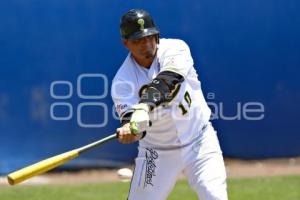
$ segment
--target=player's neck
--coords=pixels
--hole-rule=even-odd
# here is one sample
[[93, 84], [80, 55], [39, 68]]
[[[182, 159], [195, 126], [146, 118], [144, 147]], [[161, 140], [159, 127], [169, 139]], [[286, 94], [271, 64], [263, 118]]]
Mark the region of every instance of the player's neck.
[[142, 67], [147, 68], [145, 69], [149, 69], [151, 66], [154, 59], [155, 58], [143, 59], [139, 59], [137, 58], [133, 55], [132, 55], [135, 61], [136, 62]]

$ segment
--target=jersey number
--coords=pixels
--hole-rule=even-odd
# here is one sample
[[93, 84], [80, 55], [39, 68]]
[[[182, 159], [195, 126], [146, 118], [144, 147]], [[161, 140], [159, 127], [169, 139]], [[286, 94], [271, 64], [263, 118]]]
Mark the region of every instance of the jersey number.
[[[184, 99], [188, 105], [189, 109], [190, 108], [192, 101], [189, 93], [186, 91], [184, 95]], [[186, 115], [184, 114], [188, 113], [188, 111], [186, 107], [181, 103], [177, 106], [181, 109], [182, 113], [182, 115]]]

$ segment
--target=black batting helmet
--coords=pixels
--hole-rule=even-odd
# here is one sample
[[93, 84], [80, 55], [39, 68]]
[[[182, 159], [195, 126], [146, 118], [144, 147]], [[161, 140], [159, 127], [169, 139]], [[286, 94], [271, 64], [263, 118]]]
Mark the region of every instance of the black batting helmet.
[[144, 37], [152, 35], [156, 35], [160, 34], [158, 29], [155, 25], [153, 20], [149, 13], [144, 10], [140, 9], [131, 9], [122, 16], [120, 24], [120, 30], [122, 38], [130, 40], [135, 40]]

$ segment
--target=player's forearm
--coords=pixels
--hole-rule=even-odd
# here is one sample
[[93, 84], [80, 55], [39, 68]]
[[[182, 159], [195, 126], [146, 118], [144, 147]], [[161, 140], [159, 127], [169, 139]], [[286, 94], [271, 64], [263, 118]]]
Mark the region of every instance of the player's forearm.
[[145, 103], [149, 106], [150, 110], [152, 110], [162, 104], [168, 102], [174, 98], [176, 88], [181, 84], [184, 80], [183, 76], [177, 73], [169, 71], [164, 71], [160, 73], [159, 73], [155, 79], [149, 84], [142, 87], [140, 91], [140, 99], [141, 97], [140, 103]]
[[133, 111], [129, 111], [131, 112], [128, 112], [121, 117], [121, 125], [125, 125], [125, 124], [130, 122], [132, 114], [133, 114]]

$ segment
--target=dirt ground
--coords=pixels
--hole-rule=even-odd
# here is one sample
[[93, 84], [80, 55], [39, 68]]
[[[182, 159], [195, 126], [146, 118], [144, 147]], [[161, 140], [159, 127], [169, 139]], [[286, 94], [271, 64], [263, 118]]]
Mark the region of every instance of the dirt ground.
[[[291, 175], [300, 175], [300, 157], [295, 158], [280, 159], [260, 160], [241, 160], [225, 158], [225, 162], [227, 175], [230, 178], [240, 178], [249, 177], [268, 176]], [[59, 184], [67, 184], [90, 183], [99, 183], [117, 181], [130, 181], [130, 179], [126, 179], [119, 177], [117, 173], [118, 169], [95, 169], [91, 170], [87, 170], [67, 172], [61, 172], [49, 173], [31, 179], [21, 184], [24, 185]], [[7, 182], [5, 177], [0, 177], [0, 186], [7, 186]], [[181, 174], [178, 178], [181, 179], [185, 177]], [[127, 166], [127, 168], [133, 169], [133, 166]]]

